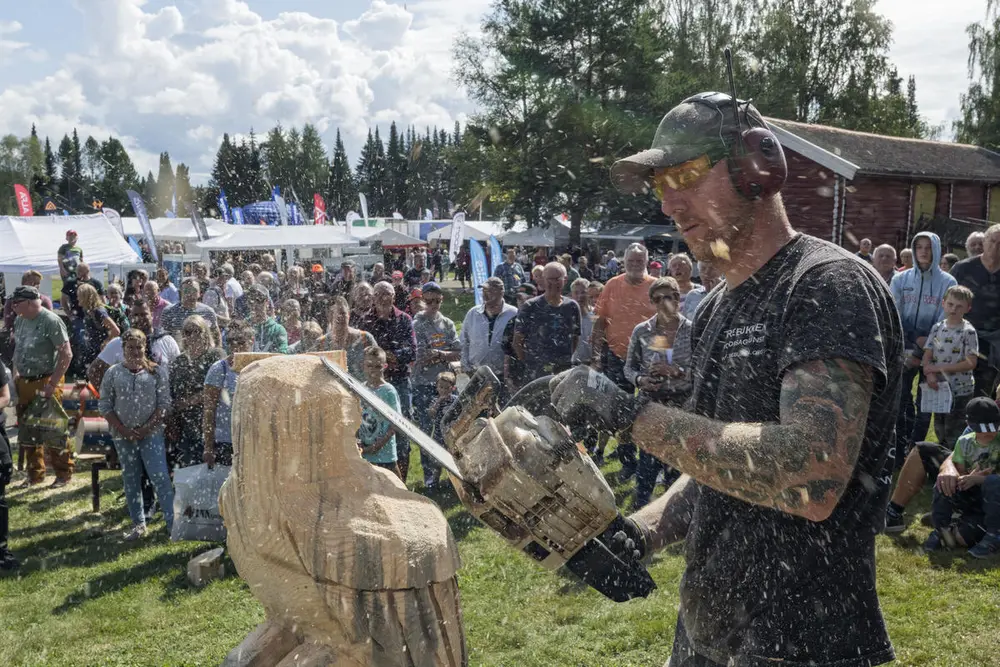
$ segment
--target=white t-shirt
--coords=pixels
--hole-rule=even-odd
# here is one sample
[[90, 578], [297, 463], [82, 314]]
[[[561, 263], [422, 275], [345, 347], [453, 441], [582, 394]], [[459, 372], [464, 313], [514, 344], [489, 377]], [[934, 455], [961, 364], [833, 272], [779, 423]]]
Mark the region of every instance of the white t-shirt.
[[[153, 342], [151, 347], [152, 351], [152, 361], [160, 365], [169, 366], [181, 353], [175, 339], [169, 335], [164, 335]], [[108, 342], [97, 358], [111, 366], [124, 362], [121, 339], [117, 337]]]
[[227, 281], [225, 290], [226, 297], [234, 300], [243, 296], [244, 292], [243, 288], [239, 282], [234, 278], [231, 278]]

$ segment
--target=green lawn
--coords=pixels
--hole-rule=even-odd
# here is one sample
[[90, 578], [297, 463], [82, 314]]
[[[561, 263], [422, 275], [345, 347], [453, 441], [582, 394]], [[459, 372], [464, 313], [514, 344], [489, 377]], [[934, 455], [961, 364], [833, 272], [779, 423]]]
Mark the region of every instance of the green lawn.
[[[186, 561], [211, 545], [167, 543], [162, 522], [154, 523], [152, 537], [136, 545], [119, 541], [128, 523], [117, 472], [102, 473], [102, 514], [90, 513], [89, 476], [83, 469], [70, 487], [56, 491], [12, 489], [12, 547], [26, 562], [19, 576], [0, 579], [0, 665], [217, 665], [263, 617], [262, 610], [241, 580], [233, 575], [199, 590], [188, 587], [185, 576]], [[677, 609], [677, 586], [685, 563], [677, 547], [656, 556], [651, 571], [660, 588], [650, 598], [619, 605], [608, 601], [568, 577], [543, 571], [475, 522], [448, 491], [436, 497], [449, 519], [463, 558], [460, 585], [471, 665], [520, 667], [662, 665], [669, 655]], [[1000, 665], [1000, 560], [978, 562], [961, 552], [925, 556], [919, 548], [928, 531], [916, 522], [898, 538], [877, 538], [879, 589], [885, 616], [902, 665]], [[604, 468], [626, 506], [632, 484], [616, 485], [617, 462]], [[448, 311], [464, 313], [472, 297], [464, 294]], [[914, 513], [927, 509], [926, 491], [913, 508]], [[410, 480], [420, 479], [419, 470], [412, 470]]]

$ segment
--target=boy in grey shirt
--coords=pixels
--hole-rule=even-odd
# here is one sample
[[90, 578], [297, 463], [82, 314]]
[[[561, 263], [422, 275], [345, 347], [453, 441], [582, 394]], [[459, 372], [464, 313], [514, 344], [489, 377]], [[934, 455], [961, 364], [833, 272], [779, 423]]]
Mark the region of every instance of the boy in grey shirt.
[[[422, 292], [426, 308], [414, 318], [413, 325], [416, 338], [416, 353], [413, 378], [413, 412], [422, 430], [430, 435], [434, 426], [428, 409], [437, 396], [436, 384], [439, 374], [450, 370], [451, 362], [460, 361], [461, 347], [454, 322], [439, 312], [443, 299], [443, 291], [437, 283], [430, 282], [423, 285]], [[440, 467], [421, 451], [421, 461], [424, 472], [424, 486], [433, 490], [440, 476]]]

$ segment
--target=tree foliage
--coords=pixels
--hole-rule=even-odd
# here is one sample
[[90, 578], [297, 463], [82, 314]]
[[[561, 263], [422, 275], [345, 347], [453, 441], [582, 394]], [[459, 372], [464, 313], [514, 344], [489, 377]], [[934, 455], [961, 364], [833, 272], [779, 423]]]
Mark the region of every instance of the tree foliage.
[[961, 96], [961, 120], [955, 122], [954, 127], [958, 141], [979, 145], [996, 151], [1000, 146], [1000, 65], [1000, 0], [987, 0], [985, 20], [968, 26], [969, 47], [968, 68], [969, 86], [967, 92]]

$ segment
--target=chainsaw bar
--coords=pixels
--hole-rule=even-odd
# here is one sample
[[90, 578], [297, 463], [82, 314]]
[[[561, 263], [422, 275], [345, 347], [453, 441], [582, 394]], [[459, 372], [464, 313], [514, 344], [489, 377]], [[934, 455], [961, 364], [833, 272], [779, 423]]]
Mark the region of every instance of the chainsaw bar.
[[390, 423], [397, 431], [402, 433], [450, 473], [459, 480], [465, 481], [453, 457], [442, 445], [438, 443], [398, 412], [394, 410], [373, 392], [363, 384], [325, 357], [321, 361], [345, 387], [355, 394]]

